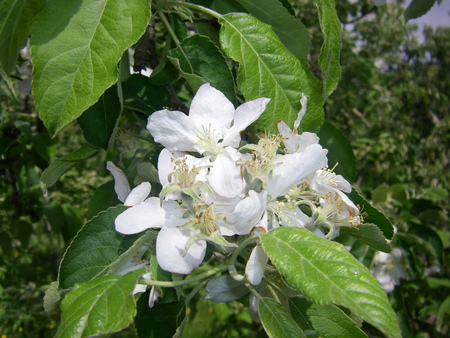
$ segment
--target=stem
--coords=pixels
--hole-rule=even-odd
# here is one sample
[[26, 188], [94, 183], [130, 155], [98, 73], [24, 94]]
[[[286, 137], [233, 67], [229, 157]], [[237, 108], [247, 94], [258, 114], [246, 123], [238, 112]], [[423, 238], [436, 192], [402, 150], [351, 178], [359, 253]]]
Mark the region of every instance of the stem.
[[151, 286], [166, 287], [166, 288], [173, 287], [181, 286], [191, 284], [213, 276], [218, 273], [227, 270], [228, 266], [224, 265], [223, 266], [215, 268], [200, 274], [194, 277], [178, 281], [165, 281], [149, 280], [141, 278], [139, 279], [138, 284], [142, 284]]
[[170, 35], [173, 39], [176, 45], [179, 46], [180, 46], [180, 42], [177, 37], [170, 24], [165, 15], [163, 11], [158, 11], [158, 13], [163, 23], [166, 27]]
[[245, 280], [245, 276], [238, 273], [236, 267], [236, 261], [241, 251], [249, 244], [253, 242], [255, 242], [259, 240], [259, 236], [254, 235], [256, 236], [247, 237], [249, 238], [245, 239], [233, 253], [228, 264], [228, 268], [230, 275], [231, 276], [237, 281], [243, 281]]
[[222, 15], [208, 8], [198, 5], [191, 3], [175, 1], [168, 1], [163, 4], [166, 6], [182, 6], [196, 10], [203, 12], [212, 16], [217, 19], [221, 19]]

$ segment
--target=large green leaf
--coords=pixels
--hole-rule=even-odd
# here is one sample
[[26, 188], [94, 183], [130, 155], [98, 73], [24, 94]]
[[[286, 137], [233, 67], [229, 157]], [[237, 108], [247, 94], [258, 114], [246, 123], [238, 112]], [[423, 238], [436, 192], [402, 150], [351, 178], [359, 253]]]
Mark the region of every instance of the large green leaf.
[[433, 6], [435, 4], [436, 0], [412, 0], [408, 7], [405, 11], [403, 15], [404, 21], [407, 22], [408, 20], [420, 17], [427, 13]]
[[96, 102], [106, 89], [117, 82], [118, 74], [117, 64], [121, 58], [124, 51], [139, 39], [147, 26], [150, 17], [149, 0], [79, 0], [73, 1], [51, 0], [46, 2], [31, 29], [31, 39], [30, 39], [33, 67], [33, 93], [40, 116], [51, 135], [55, 135], [59, 130], [78, 117], [89, 107]]
[[261, 244], [273, 263], [286, 278], [289, 282], [311, 300], [320, 304], [334, 304], [346, 307], [358, 316], [376, 327], [389, 337], [400, 337], [401, 335], [396, 318], [385, 293], [368, 269], [355, 259], [341, 244], [323, 239], [304, 228], [282, 227], [273, 230], [266, 234], [261, 235]]
[[342, 71], [340, 64], [341, 36], [341, 24], [336, 11], [335, 0], [316, 0], [316, 4], [318, 9], [320, 25], [324, 36], [324, 40], [318, 60], [318, 62], [322, 72], [322, 81], [323, 83], [322, 94], [325, 100], [336, 88], [340, 78]]
[[107, 276], [98, 278], [92, 281], [78, 285], [70, 292], [66, 296], [61, 304], [62, 316], [62, 320], [57, 332], [56, 337], [86, 337], [103, 334], [117, 332], [127, 327], [132, 321], [136, 313], [136, 306], [133, 291], [138, 278], [145, 273], [145, 269], [141, 269], [129, 273], [123, 276]]
[[235, 103], [236, 99], [233, 77], [224, 56], [210, 38], [196, 34], [184, 39], [178, 47], [169, 51], [168, 56], [171, 61], [177, 68], [181, 74], [188, 82], [193, 91], [196, 92], [201, 85], [205, 83], [209, 83], [214, 87], [222, 91], [229, 100]]
[[323, 101], [319, 82], [312, 74], [305, 60], [299, 60], [286, 49], [274, 32], [271, 26], [263, 23], [250, 15], [242, 13], [231, 13], [221, 17], [219, 21], [222, 25], [220, 36], [221, 45], [227, 55], [239, 63], [238, 86], [247, 100], [252, 100], [261, 97], [267, 97], [272, 99], [260, 119], [256, 122], [256, 126], [263, 130], [268, 129], [273, 133], [277, 132], [277, 119], [283, 120], [292, 127], [300, 109], [300, 101], [303, 91], [308, 99], [308, 106], [307, 113], [302, 120], [300, 130], [317, 132], [323, 121]]
[[281, 305], [271, 298], [260, 298], [258, 304], [258, 310], [260, 318], [265, 330], [269, 337], [274, 338], [306, 337], [306, 335], [289, 314]]
[[29, 34], [29, 31], [32, 21], [39, 11], [44, 1], [45, 0], [7, 0], [0, 2], [0, 50], [2, 51], [0, 54], [0, 75], [6, 79], [7, 79], [14, 69], [18, 56], [20, 50], [24, 47]]
[[107, 149], [110, 143], [111, 138], [113, 135], [118, 120], [122, 111], [122, 106], [117, 92], [118, 88], [114, 85], [105, 91], [98, 101], [81, 115], [78, 119], [78, 123], [82, 129], [85, 138], [91, 145], [102, 148]]
[[346, 337], [360, 337], [358, 338], [368, 337], [359, 328], [354, 321], [347, 316], [341, 309], [334, 305], [330, 304], [327, 305], [315, 304], [305, 299], [297, 297], [289, 299], [289, 309], [295, 319], [301, 326], [306, 317], [310, 326], [318, 333], [319, 337], [335, 338]]
[[127, 208], [121, 205], [109, 209], [100, 213], [85, 224], [75, 237], [65, 253], [59, 269], [59, 275], [58, 280], [62, 289], [66, 289], [73, 286], [76, 283], [83, 283], [101, 275], [118, 273], [120, 270], [149, 239], [157, 236], [150, 231], [140, 237], [138, 235], [130, 236], [126, 236], [119, 233], [115, 230], [114, 223], [115, 218]]
[[185, 317], [185, 303], [182, 301], [167, 303], [162, 304], [157, 301], [152, 308], [149, 308], [148, 300], [149, 298], [149, 292], [145, 292], [139, 299], [137, 303], [137, 308], [138, 312], [135, 321], [135, 326], [140, 338], [171, 338], [176, 332]]
[[303, 23], [288, 12], [288, 11], [279, 0], [238, 0], [248, 11], [251, 14], [261, 21], [273, 26], [274, 31], [287, 49], [298, 58], [306, 59], [309, 52], [310, 43], [308, 33]]

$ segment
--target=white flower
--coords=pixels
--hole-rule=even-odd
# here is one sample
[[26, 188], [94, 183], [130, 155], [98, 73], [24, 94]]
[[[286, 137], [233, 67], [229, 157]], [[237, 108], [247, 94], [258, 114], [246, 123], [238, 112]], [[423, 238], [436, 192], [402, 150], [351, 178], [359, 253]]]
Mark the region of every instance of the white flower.
[[402, 264], [402, 253], [400, 249], [394, 248], [391, 253], [386, 253], [378, 251], [376, 253], [372, 266], [370, 270], [375, 277], [379, 282], [382, 288], [388, 293], [392, 292], [396, 285], [400, 284], [400, 279], [404, 279], [408, 277], [408, 275], [405, 269]]
[[245, 271], [247, 278], [252, 285], [259, 285], [261, 282], [264, 275], [265, 270], [268, 260], [268, 256], [264, 251], [261, 245], [256, 245], [252, 251], [248, 261], [246, 265]]
[[[187, 151], [197, 152], [202, 155], [209, 156], [212, 162], [217, 162], [217, 166], [211, 166], [210, 186], [218, 193], [225, 197], [230, 198], [240, 194], [243, 188], [243, 183], [239, 175], [239, 169], [235, 162], [241, 157], [236, 149], [240, 142], [240, 132], [246, 128], [261, 115], [270, 99], [260, 98], [243, 104], [236, 109], [223, 93], [207, 84], [203, 84], [199, 89], [192, 101], [189, 116], [179, 111], [161, 110], [154, 113], [148, 118], [147, 128], [156, 141], [160, 143], [170, 150]], [[227, 176], [220, 173], [226, 172]]]

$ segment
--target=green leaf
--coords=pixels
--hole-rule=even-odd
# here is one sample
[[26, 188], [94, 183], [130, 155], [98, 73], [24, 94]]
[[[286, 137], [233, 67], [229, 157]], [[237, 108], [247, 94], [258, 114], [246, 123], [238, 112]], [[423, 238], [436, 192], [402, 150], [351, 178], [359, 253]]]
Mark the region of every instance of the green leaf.
[[29, 30], [32, 22], [42, 6], [44, 0], [7, 0], [0, 2], [0, 50], [2, 51], [0, 54], [0, 75], [7, 80], [9, 76], [13, 71], [20, 51], [25, 45], [29, 34]]
[[[290, 298], [289, 306], [291, 313], [296, 314], [300, 317], [299, 319], [301, 320], [299, 324], [303, 322], [305, 317], [306, 317], [315, 331], [317, 331], [319, 337], [335, 338], [346, 337], [367, 337], [365, 333], [357, 326], [355, 322], [346, 315], [341, 309], [334, 305], [325, 305], [315, 304], [299, 297]], [[297, 320], [296, 316], [293, 318]]]
[[88, 220], [95, 216], [99, 213], [109, 208], [117, 205], [122, 203], [118, 199], [114, 189], [115, 182], [112, 180], [107, 182], [99, 187], [94, 194], [92, 198], [86, 215], [86, 219]]
[[394, 228], [392, 224], [388, 218], [374, 207], [366, 200], [361, 196], [357, 190], [353, 188], [351, 193], [347, 194], [350, 199], [354, 202], [354, 204], [359, 206], [361, 210], [361, 213], [364, 213], [364, 223], [376, 224], [380, 229], [388, 240], [392, 240], [394, 233]]
[[319, 82], [312, 74], [305, 60], [300, 60], [288, 52], [274, 32], [271, 26], [263, 23], [250, 15], [242, 13], [233, 13], [222, 16], [219, 21], [222, 25], [220, 33], [220, 40], [223, 49], [228, 56], [239, 63], [238, 85], [246, 100], [251, 100], [261, 97], [267, 97], [272, 99], [261, 117], [255, 124], [261, 130], [268, 130], [273, 133], [277, 133], [277, 119], [282, 120], [292, 127], [300, 109], [300, 101], [303, 91], [308, 99], [308, 106], [307, 113], [301, 122], [300, 131], [307, 131], [318, 132], [323, 121], [323, 101]]
[[310, 43], [308, 33], [303, 23], [288, 12], [288, 11], [279, 0], [238, 0], [248, 11], [248, 12], [261, 21], [271, 25], [279, 38], [286, 48], [296, 57], [306, 59], [309, 52]]
[[188, 82], [192, 90], [196, 92], [201, 85], [205, 83], [209, 83], [214, 87], [222, 91], [229, 100], [235, 103], [236, 99], [233, 77], [224, 56], [210, 38], [196, 34], [184, 39], [178, 47], [169, 51], [168, 56], [169, 60], [175, 65], [182, 75]]
[[136, 111], [140, 112], [148, 116], [155, 111], [163, 109], [163, 107], [171, 107], [172, 103], [170, 94], [165, 86], [157, 86], [149, 83], [149, 78], [142, 75], [134, 74], [127, 81], [122, 84], [123, 95], [124, 99], [124, 107]]
[[351, 145], [347, 137], [335, 126], [330, 121], [325, 121], [318, 135], [320, 139], [320, 144], [329, 151], [327, 155], [328, 159], [328, 165], [332, 168], [337, 164], [338, 164], [333, 171], [339, 174], [343, 175], [349, 182], [353, 182], [356, 177], [356, 159]]
[[60, 159], [53, 161], [48, 168], [44, 170], [40, 179], [41, 188], [45, 193], [48, 188], [54, 185], [59, 179], [59, 178], [75, 165], [85, 159], [95, 154], [99, 150], [91, 146], [85, 146], [72, 153]]
[[118, 76], [117, 65], [124, 51], [139, 39], [144, 32], [150, 17], [149, 0], [81, 0], [75, 1], [51, 0], [46, 2], [31, 29], [30, 45], [33, 65], [33, 92], [37, 109], [41, 118], [52, 136], [68, 124], [77, 118], [88, 108], [96, 102], [105, 90], [117, 82]]
[[56, 321], [60, 321], [61, 310], [60, 307], [61, 301], [63, 300], [63, 296], [68, 292], [65, 290], [59, 290], [59, 282], [52, 282], [45, 292], [43, 303], [44, 309], [46, 313], [52, 320]]
[[334, 304], [346, 307], [355, 314], [374, 326], [389, 337], [400, 337], [401, 335], [395, 315], [385, 293], [368, 269], [355, 259], [341, 244], [320, 238], [304, 228], [280, 227], [260, 236], [264, 250], [268, 255], [272, 262], [287, 279], [291, 285], [295, 287], [311, 300], [320, 304]]
[[135, 321], [137, 331], [140, 338], [171, 338], [176, 332], [178, 327], [181, 325], [184, 318], [185, 308], [184, 302], [176, 302], [161, 304], [157, 302], [151, 309], [148, 304], [149, 291], [139, 297], [137, 304], [137, 315]]
[[322, 93], [323, 98], [326, 99], [336, 88], [342, 73], [342, 69], [340, 65], [341, 35], [341, 23], [337, 15], [335, 0], [316, 0], [316, 4], [318, 9], [319, 20], [322, 32], [324, 37], [324, 41], [319, 55], [318, 62], [322, 72], [322, 80], [323, 84]]
[[110, 143], [111, 137], [112, 137], [122, 110], [122, 106], [118, 96], [117, 87], [114, 85], [105, 91], [98, 101], [80, 116], [77, 121], [83, 131], [84, 137], [90, 144], [96, 147], [107, 149]]
[[408, 7], [405, 11], [403, 15], [403, 18], [405, 22], [409, 21], [411, 19], [417, 18], [422, 16], [428, 12], [433, 6], [435, 4], [436, 0], [412, 0]]
[[340, 230], [342, 234], [346, 234], [350, 235], [377, 250], [389, 253], [392, 249], [390, 244], [385, 237], [382, 232], [377, 225], [368, 223], [364, 223], [356, 228], [348, 228], [342, 227]]
[[62, 316], [62, 320], [55, 337], [87, 337], [95, 335], [117, 332], [127, 327], [132, 321], [136, 313], [136, 306], [133, 291], [139, 277], [145, 273], [145, 269], [141, 269], [129, 273], [123, 276], [107, 276], [98, 278], [92, 281], [78, 285], [70, 292], [66, 296], [61, 304]]
[[84, 225], [65, 252], [64, 256], [59, 269], [59, 275], [58, 280], [62, 289], [66, 289], [73, 286], [76, 283], [83, 283], [101, 275], [118, 273], [123, 266], [129, 261], [138, 250], [148, 242], [150, 238], [156, 237], [154, 233], [150, 231], [139, 237], [139, 235], [129, 236], [122, 235], [115, 230], [114, 221], [117, 216], [127, 209], [121, 205], [109, 209], [99, 214]]
[[260, 318], [265, 330], [269, 337], [274, 338], [306, 337], [306, 335], [289, 314], [278, 302], [270, 298], [260, 298], [258, 304], [258, 310]]

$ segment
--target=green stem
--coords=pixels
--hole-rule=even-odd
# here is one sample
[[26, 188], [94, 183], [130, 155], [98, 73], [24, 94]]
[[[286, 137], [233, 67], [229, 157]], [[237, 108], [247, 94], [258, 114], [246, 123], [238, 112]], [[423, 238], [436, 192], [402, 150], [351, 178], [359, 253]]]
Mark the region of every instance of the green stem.
[[222, 15], [208, 8], [198, 5], [190, 3], [178, 1], [168, 1], [164, 3], [164, 6], [182, 6], [196, 10], [206, 13], [217, 19], [221, 19]]
[[149, 280], [141, 278], [139, 279], [138, 284], [142, 284], [152, 286], [165, 287], [165, 288], [181, 286], [191, 284], [213, 276], [218, 273], [225, 271], [228, 267], [225, 265], [209, 270], [194, 277], [178, 281], [165, 281]]
[[239, 246], [233, 253], [228, 264], [228, 268], [230, 275], [231, 276], [237, 281], [243, 281], [245, 280], [245, 276], [238, 273], [236, 267], [236, 261], [241, 251], [249, 244], [253, 242], [257, 242], [259, 240], [259, 236], [251, 236], [244, 240]]
[[166, 27], [170, 35], [173, 39], [176, 45], [179, 46], [180, 46], [180, 41], [179, 41], [168, 20], [163, 11], [159, 10], [158, 13], [163, 23]]

